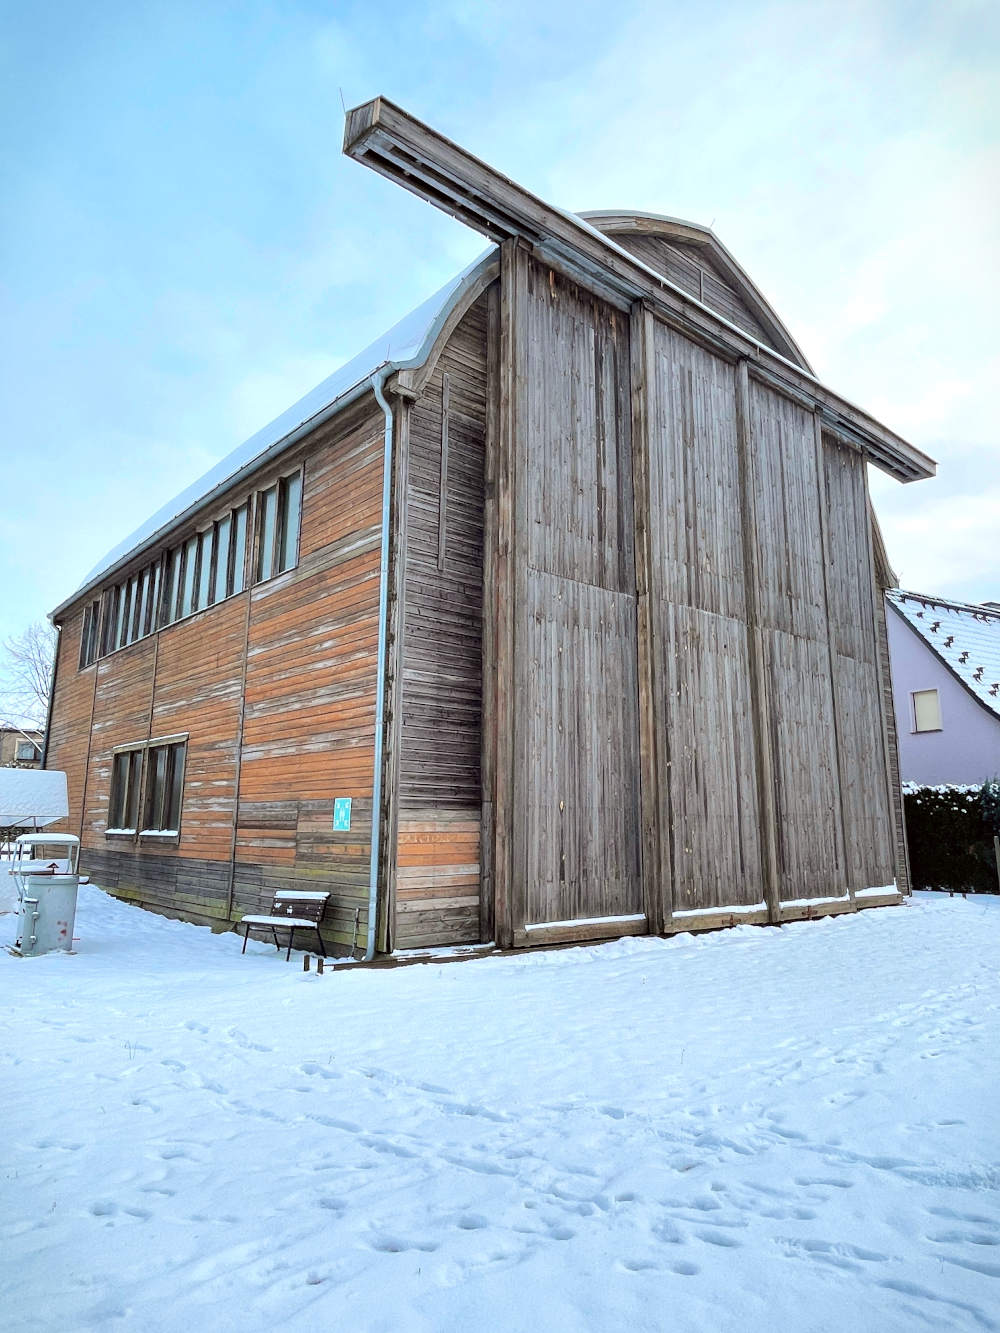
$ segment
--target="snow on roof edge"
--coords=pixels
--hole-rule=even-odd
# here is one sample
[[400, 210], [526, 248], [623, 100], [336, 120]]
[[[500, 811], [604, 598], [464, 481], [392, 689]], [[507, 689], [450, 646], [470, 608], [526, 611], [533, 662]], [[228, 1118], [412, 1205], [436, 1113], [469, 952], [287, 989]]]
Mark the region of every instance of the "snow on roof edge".
[[358, 390], [376, 374], [420, 365], [430, 353], [440, 329], [470, 283], [490, 261], [494, 253], [492, 246], [431, 296], [262, 429], [243, 442], [161, 508], [114, 548], [93, 568], [75, 591], [50, 613], [50, 619], [58, 615], [114, 569], [165, 535], [203, 505], [213, 494], [231, 485], [239, 477], [290, 445], [303, 429], [318, 424], [320, 417], [348, 404]]
[[[1000, 718], [1000, 612], [984, 605], [894, 588], [886, 590], [886, 598], [900, 617], [972, 696], [994, 716]], [[991, 692], [996, 684], [998, 693]]]

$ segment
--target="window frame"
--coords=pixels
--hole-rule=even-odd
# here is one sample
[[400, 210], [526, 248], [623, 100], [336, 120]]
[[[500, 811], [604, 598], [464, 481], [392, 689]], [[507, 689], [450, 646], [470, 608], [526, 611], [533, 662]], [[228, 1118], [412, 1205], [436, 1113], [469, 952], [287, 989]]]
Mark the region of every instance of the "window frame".
[[[911, 714], [911, 735], [940, 733], [943, 729], [942, 713], [939, 688], [934, 687], [910, 692]], [[917, 701], [918, 697], [933, 696], [937, 726], [921, 726], [920, 715]]]
[[[105, 838], [114, 842], [149, 843], [174, 846], [179, 843], [181, 835], [189, 733], [179, 733], [115, 746], [112, 750], [112, 766], [106, 819]], [[157, 819], [169, 814], [176, 777], [177, 797], [176, 822], [168, 827], [153, 828], [150, 823], [150, 812], [154, 802], [157, 807]], [[153, 778], [153, 754], [161, 749], [166, 751], [163, 789], [158, 794], [151, 785]], [[134, 826], [128, 824], [110, 825], [113, 813], [127, 817], [133, 797], [135, 801]], [[117, 787], [121, 756], [129, 756], [124, 799], [121, 787]]]
[[[83, 669], [174, 624], [198, 614], [261, 583], [299, 566], [305, 462], [230, 504], [206, 525], [181, 530], [185, 534], [118, 580], [85, 605], [77, 670]], [[267, 574], [264, 569], [263, 529], [267, 495], [274, 496], [274, 515]]]
[[[257, 490], [255, 498], [254, 549], [253, 556], [254, 584], [265, 582], [298, 567], [300, 556], [302, 505], [304, 488], [304, 467], [300, 466], [274, 480], [268, 485]], [[269, 500], [273, 496], [274, 514], [269, 537], [265, 540]], [[294, 520], [290, 512], [290, 495], [294, 495]], [[294, 541], [290, 544], [288, 539], [294, 522]]]

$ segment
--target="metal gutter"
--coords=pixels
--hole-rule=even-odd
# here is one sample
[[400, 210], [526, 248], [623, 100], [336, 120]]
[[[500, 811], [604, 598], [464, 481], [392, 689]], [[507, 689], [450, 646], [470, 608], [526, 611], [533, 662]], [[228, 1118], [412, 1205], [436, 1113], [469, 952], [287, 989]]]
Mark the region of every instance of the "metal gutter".
[[370, 382], [373, 393], [385, 416], [383, 460], [383, 480], [379, 588], [379, 609], [376, 678], [376, 701], [371, 822], [368, 912], [366, 950], [362, 961], [370, 962], [375, 955], [378, 899], [378, 874], [381, 834], [381, 809], [384, 732], [384, 705], [388, 628], [388, 600], [394, 418], [393, 409], [383, 391], [386, 372], [384, 368], [371, 376]]

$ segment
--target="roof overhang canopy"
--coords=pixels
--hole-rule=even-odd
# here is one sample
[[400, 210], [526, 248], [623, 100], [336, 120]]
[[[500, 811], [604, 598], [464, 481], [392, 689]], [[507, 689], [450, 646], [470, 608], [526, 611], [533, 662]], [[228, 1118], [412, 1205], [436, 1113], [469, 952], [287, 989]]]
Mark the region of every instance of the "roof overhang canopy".
[[934, 476], [935, 462], [901, 438], [827, 388], [801, 366], [760, 343], [666, 279], [580, 217], [550, 205], [387, 100], [379, 97], [347, 113], [344, 152], [497, 242], [519, 240], [530, 246], [539, 258], [623, 310], [646, 301], [660, 317], [730, 359], [746, 359], [758, 377], [818, 411], [827, 429], [863, 452], [872, 463], [904, 482]]

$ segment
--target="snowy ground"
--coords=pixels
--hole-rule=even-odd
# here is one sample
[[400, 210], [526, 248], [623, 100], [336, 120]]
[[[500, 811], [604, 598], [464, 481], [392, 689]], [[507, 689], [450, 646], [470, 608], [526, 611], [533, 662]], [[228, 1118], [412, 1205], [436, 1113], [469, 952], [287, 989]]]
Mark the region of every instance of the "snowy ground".
[[[260, 943], [241, 959], [237, 940], [126, 908], [92, 888], [81, 890], [78, 955], [21, 960], [1, 954], [4, 1160], [0, 1188], [1, 1323], [8, 1330], [546, 1330], [891, 1330], [1000, 1328], [999, 899], [919, 896], [908, 906], [771, 930], [755, 928], [454, 964], [307, 976]], [[0, 942], [13, 940], [14, 917], [2, 916]]]

